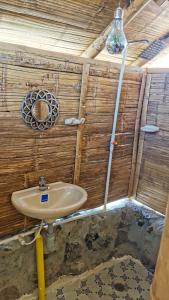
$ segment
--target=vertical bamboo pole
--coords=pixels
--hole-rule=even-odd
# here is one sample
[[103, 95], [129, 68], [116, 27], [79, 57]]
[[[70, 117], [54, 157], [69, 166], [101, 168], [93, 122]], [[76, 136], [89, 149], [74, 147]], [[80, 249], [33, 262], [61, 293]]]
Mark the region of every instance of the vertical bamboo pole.
[[[78, 125], [77, 136], [76, 150], [75, 161], [74, 177], [73, 182], [78, 185], [80, 177], [81, 157], [82, 147], [82, 142], [83, 134], [84, 124]], [[83, 65], [82, 80], [81, 91], [79, 107], [79, 118], [84, 118], [85, 116], [86, 108], [85, 104], [87, 91], [87, 87], [89, 74], [90, 64], [85, 64]]]
[[169, 298], [169, 204], [168, 204], [166, 216], [165, 220], [165, 224], [162, 236], [159, 253], [154, 277], [151, 289], [151, 300], [168, 300]]
[[[136, 197], [137, 189], [139, 181], [140, 172], [142, 159], [143, 150], [144, 142], [145, 132], [141, 131], [140, 133], [138, 149], [137, 156], [136, 168], [134, 180], [132, 196]], [[148, 74], [147, 76], [145, 92], [143, 104], [141, 119], [141, 127], [143, 127], [146, 123], [147, 116], [147, 112], [149, 97], [151, 82], [151, 74]]]
[[138, 106], [137, 110], [137, 114], [135, 124], [135, 130], [133, 147], [132, 162], [130, 178], [129, 185], [128, 193], [128, 197], [130, 197], [132, 196], [134, 180], [136, 168], [137, 153], [138, 147], [139, 132], [142, 107], [143, 105], [143, 101], [145, 89], [146, 80], [147, 76], [146, 72], [143, 74], [140, 91]]

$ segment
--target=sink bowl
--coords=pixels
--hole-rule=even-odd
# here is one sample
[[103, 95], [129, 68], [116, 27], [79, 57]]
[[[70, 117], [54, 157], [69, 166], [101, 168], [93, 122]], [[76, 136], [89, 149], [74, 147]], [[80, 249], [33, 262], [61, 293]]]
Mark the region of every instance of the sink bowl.
[[52, 223], [55, 219], [61, 217], [66, 216], [78, 210], [87, 200], [87, 192], [82, 188], [76, 185], [60, 182], [55, 182], [57, 183], [52, 183], [48, 185], [48, 189], [44, 191], [40, 191], [39, 187], [35, 187], [23, 190], [17, 191], [12, 194], [12, 203], [17, 210], [23, 214], [30, 217], [38, 219], [44, 220], [48, 223]]

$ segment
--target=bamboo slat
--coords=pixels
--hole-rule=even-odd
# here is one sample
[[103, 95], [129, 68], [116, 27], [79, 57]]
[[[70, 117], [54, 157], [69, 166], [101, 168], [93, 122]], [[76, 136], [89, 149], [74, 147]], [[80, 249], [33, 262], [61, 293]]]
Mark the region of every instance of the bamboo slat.
[[[84, 64], [83, 67], [82, 78], [81, 91], [79, 107], [79, 119], [82, 118], [84, 118], [86, 113], [86, 107], [85, 105], [86, 101], [86, 97], [88, 85], [88, 78], [89, 74], [90, 64]], [[80, 175], [81, 160], [82, 152], [82, 142], [83, 134], [84, 124], [82, 124], [78, 126], [77, 134], [76, 151], [75, 160], [74, 179], [74, 183], [77, 184], [79, 183]]]

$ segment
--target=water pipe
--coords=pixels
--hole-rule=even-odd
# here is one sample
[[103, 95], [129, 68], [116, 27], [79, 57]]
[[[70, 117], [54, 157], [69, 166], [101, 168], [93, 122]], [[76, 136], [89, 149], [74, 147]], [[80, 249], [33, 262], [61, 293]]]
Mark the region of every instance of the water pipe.
[[38, 285], [38, 299], [41, 300], [45, 300], [45, 280], [44, 263], [44, 257], [43, 242], [43, 238], [41, 234], [39, 233], [40, 234], [36, 235], [36, 261], [37, 267]]
[[106, 182], [105, 194], [104, 199], [104, 210], [106, 211], [107, 204], [108, 198], [109, 189], [110, 181], [111, 170], [113, 153], [114, 149], [114, 145], [116, 144], [115, 137], [116, 130], [117, 124], [118, 114], [120, 98], [122, 86], [123, 77], [124, 75], [125, 63], [127, 52], [127, 45], [122, 54], [122, 63], [121, 65], [119, 79], [117, 92], [116, 99], [114, 115], [113, 124], [112, 128], [110, 144], [109, 153], [108, 167], [107, 171]]
[[40, 234], [44, 224], [43, 221], [43, 219], [40, 224], [39, 229], [35, 232], [35, 236], [34, 237], [30, 242], [26, 242], [22, 236], [20, 234], [18, 238], [21, 244], [21, 245], [25, 245], [25, 246], [33, 244], [36, 240], [39, 234]]

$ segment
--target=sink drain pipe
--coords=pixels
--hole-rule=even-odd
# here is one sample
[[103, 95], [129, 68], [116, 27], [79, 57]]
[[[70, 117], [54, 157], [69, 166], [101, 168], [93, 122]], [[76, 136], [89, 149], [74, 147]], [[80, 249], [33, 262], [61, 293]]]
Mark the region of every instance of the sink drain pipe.
[[36, 235], [36, 233], [35, 232], [36, 238], [36, 261], [37, 267], [38, 285], [38, 299], [41, 300], [45, 300], [45, 280], [44, 263], [44, 255], [43, 242], [43, 238], [41, 234]]
[[127, 45], [122, 54], [122, 63], [121, 65], [119, 79], [117, 92], [116, 99], [114, 115], [113, 124], [112, 128], [110, 144], [109, 153], [108, 167], [107, 169], [106, 184], [104, 200], [104, 210], [106, 211], [107, 204], [108, 200], [109, 187], [110, 183], [110, 179], [112, 162], [113, 153], [114, 149], [114, 145], [116, 144], [115, 137], [116, 130], [117, 124], [118, 114], [120, 98], [122, 86], [123, 79], [125, 66], [125, 62], [127, 53]]

